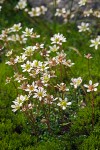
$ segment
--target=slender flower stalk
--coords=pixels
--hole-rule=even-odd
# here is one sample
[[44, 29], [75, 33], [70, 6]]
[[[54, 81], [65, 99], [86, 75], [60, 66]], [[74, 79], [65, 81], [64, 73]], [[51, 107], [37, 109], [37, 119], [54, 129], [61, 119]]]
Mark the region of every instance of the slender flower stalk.
[[92, 128], [94, 128], [94, 122], [95, 116], [94, 111], [95, 107], [94, 102], [94, 96], [93, 92], [91, 93], [92, 97], [91, 105], [92, 107]]
[[97, 91], [97, 85], [98, 87], [99, 83], [92, 84], [92, 81], [90, 79], [89, 84], [89, 85], [84, 84], [84, 88], [85, 86], [87, 88], [87, 92], [91, 92], [92, 97], [91, 101], [92, 113], [92, 128], [94, 128], [94, 116], [95, 118], [94, 113], [94, 107], [95, 109], [94, 102], [94, 92]]
[[88, 62], [88, 68], [89, 78], [91, 78], [90, 65], [90, 59], [92, 58], [91, 54], [88, 54], [83, 57], [87, 58]]

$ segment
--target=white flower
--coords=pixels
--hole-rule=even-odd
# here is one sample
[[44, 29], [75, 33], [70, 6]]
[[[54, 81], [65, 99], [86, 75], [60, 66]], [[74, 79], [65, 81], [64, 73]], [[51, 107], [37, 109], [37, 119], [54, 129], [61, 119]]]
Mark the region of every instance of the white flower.
[[28, 12], [28, 14], [32, 17], [36, 16], [40, 16], [41, 15], [40, 8], [38, 7], [34, 8], [32, 8], [31, 11]]
[[64, 111], [66, 108], [66, 107], [71, 105], [71, 102], [68, 102], [67, 98], [64, 99], [60, 98], [59, 99], [60, 102], [56, 105], [60, 106]]
[[57, 44], [62, 45], [63, 42], [66, 42], [66, 38], [62, 35], [64, 34], [57, 33], [59, 34], [56, 34], [52, 37], [51, 38], [52, 44]]
[[44, 48], [44, 44], [42, 44], [36, 43], [36, 49], [43, 49]]
[[88, 54], [83, 56], [88, 59], [89, 59], [93, 58], [91, 54], [89, 52]]
[[45, 87], [49, 81], [51, 76], [49, 75], [51, 74], [45, 73], [44, 73], [42, 77], [39, 79], [41, 79], [43, 84], [46, 84]]
[[14, 105], [11, 105], [11, 106], [13, 110], [11, 111], [15, 112], [22, 107], [23, 103], [29, 99], [30, 98], [26, 95], [22, 96], [24, 95], [19, 95], [15, 100], [14, 102], [13, 100]]
[[78, 6], [84, 6], [86, 4], [87, 0], [80, 0], [78, 4], [80, 5]]
[[43, 71], [47, 71], [49, 69], [48, 64], [49, 63], [41, 63], [39, 67], [38, 68], [39, 70], [43, 72]]
[[35, 60], [32, 62], [32, 66], [36, 68], [37, 68], [42, 65], [42, 62], [38, 61], [39, 60]]
[[13, 34], [7, 38], [8, 41], [12, 41], [15, 42], [16, 40], [16, 35]]
[[37, 78], [36, 77], [39, 73], [39, 69], [33, 69], [35, 70], [30, 70], [32, 71], [28, 74], [33, 78]]
[[55, 57], [48, 59], [48, 61], [49, 67], [56, 66], [58, 63], [56, 57]]
[[17, 39], [20, 43], [21, 44], [26, 43], [27, 39], [24, 35], [19, 36], [18, 34], [16, 37], [16, 41]]
[[66, 66], [71, 67], [76, 63], [72, 63], [70, 59], [62, 63]]
[[70, 91], [68, 90], [70, 89], [66, 88], [66, 84], [64, 83], [60, 83], [59, 85], [58, 83], [56, 87], [60, 90], [58, 91]]
[[71, 79], [72, 83], [69, 83], [74, 86], [75, 90], [82, 82], [82, 78], [80, 77], [78, 78], [73, 78]]
[[83, 32], [91, 30], [89, 28], [89, 23], [86, 23], [82, 22], [80, 26], [78, 26], [79, 30], [79, 32]]
[[37, 16], [41, 16], [39, 15], [45, 14], [45, 13], [47, 10], [48, 9], [44, 6], [39, 6], [41, 7], [37, 7], [30, 9], [32, 10], [27, 13], [32, 17]]
[[65, 64], [66, 60], [66, 53], [64, 53], [63, 49], [61, 52], [57, 52], [56, 61], [59, 63]]
[[25, 31], [23, 31], [23, 35], [27, 37], [28, 36], [30, 36], [30, 38], [33, 33], [33, 28], [30, 29], [26, 27]]
[[12, 55], [12, 49], [10, 52], [9, 50], [6, 54], [7, 58], [8, 57]]
[[43, 89], [45, 88], [39, 87], [37, 90], [36, 88], [33, 98], [37, 98], [41, 101], [46, 95], [46, 90]]
[[93, 12], [93, 10], [91, 9], [83, 12], [84, 13], [84, 17], [89, 17]]
[[30, 85], [28, 84], [26, 89], [24, 90], [27, 91], [30, 93], [35, 91], [37, 87], [37, 86], [33, 80], [32, 85]]
[[84, 88], [85, 86], [87, 88], [87, 92], [90, 92], [97, 91], [97, 88], [96, 87], [100, 84], [98, 83], [92, 84], [92, 81], [90, 79], [89, 84], [89, 85], [84, 84]]
[[50, 50], [50, 51], [55, 52], [57, 52], [59, 48], [59, 46], [53, 45], [54, 46], [49, 46]]
[[16, 59], [16, 62], [20, 63], [25, 61], [27, 58], [25, 54], [22, 54], [22, 56], [16, 56], [15, 61]]
[[25, 51], [25, 55], [28, 56], [32, 56], [34, 51], [35, 51], [36, 47], [37, 46], [29, 46], [25, 48], [23, 48]]
[[14, 80], [19, 82], [20, 83], [22, 81], [28, 79], [23, 76], [21, 75], [23, 74], [14, 73], [14, 77], [15, 79]]
[[15, 24], [8, 30], [11, 32], [18, 32], [22, 27], [21, 28], [21, 23], [17, 23], [19, 24]]
[[11, 59], [4, 64], [12, 65], [15, 65], [17, 63], [15, 59], [13, 58], [9, 58]]
[[27, 72], [25, 71], [30, 72], [32, 69], [32, 63], [29, 61], [27, 61], [26, 64], [21, 65], [21, 66], [23, 70], [23, 72]]
[[15, 102], [16, 101], [21, 104], [29, 99], [30, 98], [26, 95], [20, 95], [15, 99], [16, 100], [12, 102]]
[[16, 9], [20, 9], [20, 10], [24, 9], [27, 5], [27, 0], [20, 0], [16, 6], [15, 7]]
[[60, 16], [59, 17], [66, 13], [66, 9], [64, 8], [60, 9], [56, 9], [55, 17], [56, 16]]
[[98, 18], [100, 18], [100, 11], [94, 11], [93, 15]]
[[8, 35], [9, 31], [5, 29], [6, 30], [2, 30], [2, 34], [0, 34], [0, 40], [5, 41], [9, 40], [8, 39]]
[[46, 13], [47, 9], [45, 6], [40, 6], [40, 13], [44, 15]]
[[20, 42], [20, 44], [25, 43], [26, 43], [27, 39], [24, 35], [19, 35], [17, 34], [13, 35], [15, 34], [12, 35], [8, 37], [8, 41], [12, 41], [16, 42], [16, 41]]
[[20, 108], [22, 105], [22, 104], [15, 101], [14, 103], [13, 101], [14, 105], [11, 105], [12, 111], [15, 112], [20, 109]]
[[90, 47], [95, 47], [96, 51], [97, 50], [99, 45], [100, 45], [100, 37], [99, 36], [95, 39], [91, 40], [92, 45], [91, 43]]

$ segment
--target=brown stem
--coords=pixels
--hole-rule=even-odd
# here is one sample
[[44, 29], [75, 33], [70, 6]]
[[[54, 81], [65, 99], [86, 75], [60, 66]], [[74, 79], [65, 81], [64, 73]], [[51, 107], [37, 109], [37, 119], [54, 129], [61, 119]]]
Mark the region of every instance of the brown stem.
[[[25, 111], [24, 112], [28, 119], [30, 123], [32, 129], [35, 135], [37, 135], [35, 122], [35, 119], [32, 113], [29, 113], [27, 110]], [[33, 126], [34, 126], [34, 127], [33, 128]]]
[[81, 85], [81, 87], [86, 97], [87, 94], [84, 87]]
[[62, 79], [60, 79], [62, 83], [63, 75], [63, 69], [61, 63], [60, 65], [60, 70], [59, 68], [60, 72], [60, 78]]

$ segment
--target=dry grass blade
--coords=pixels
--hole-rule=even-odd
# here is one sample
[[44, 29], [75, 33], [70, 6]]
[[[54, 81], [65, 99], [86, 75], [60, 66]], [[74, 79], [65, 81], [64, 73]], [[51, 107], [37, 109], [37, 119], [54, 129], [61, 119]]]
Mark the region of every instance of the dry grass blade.
[[80, 56], [82, 56], [78, 49], [77, 49], [74, 47], [68, 47], [73, 50]]

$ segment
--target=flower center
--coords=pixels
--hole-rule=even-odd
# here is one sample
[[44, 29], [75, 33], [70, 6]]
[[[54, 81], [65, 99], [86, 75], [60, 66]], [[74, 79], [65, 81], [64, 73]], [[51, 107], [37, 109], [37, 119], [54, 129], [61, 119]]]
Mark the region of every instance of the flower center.
[[60, 102], [61, 106], [65, 106], [66, 108], [67, 105], [66, 100], [65, 102], [64, 100]]
[[89, 85], [89, 90], [93, 91], [94, 88], [93, 85]]

